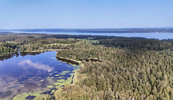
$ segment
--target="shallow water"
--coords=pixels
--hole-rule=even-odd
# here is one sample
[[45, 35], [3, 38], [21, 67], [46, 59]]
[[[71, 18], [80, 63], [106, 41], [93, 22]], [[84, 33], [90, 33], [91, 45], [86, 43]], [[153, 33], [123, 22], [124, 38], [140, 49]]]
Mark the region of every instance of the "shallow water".
[[[60, 83], [62, 84], [57, 83], [57, 80], [66, 80], [74, 75], [74, 70], [75, 70], [81, 66], [76, 66], [65, 63], [57, 60], [56, 57], [56, 51], [50, 51], [52, 52], [36, 53], [23, 53], [12, 55], [14, 56], [5, 57], [5, 59], [1, 57], [0, 60], [0, 100], [6, 98], [10, 100], [16, 95], [24, 93], [37, 93], [35, 92], [44, 93], [50, 93], [51, 91], [63, 86], [63, 82]], [[71, 80], [69, 80], [68, 83], [71, 83]]]

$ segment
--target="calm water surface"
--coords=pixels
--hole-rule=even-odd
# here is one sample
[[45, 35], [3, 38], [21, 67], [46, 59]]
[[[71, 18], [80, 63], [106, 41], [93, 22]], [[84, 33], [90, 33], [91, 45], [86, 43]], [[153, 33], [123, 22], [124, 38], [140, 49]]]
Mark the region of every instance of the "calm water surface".
[[53, 90], [51, 89], [56, 89], [57, 85], [54, 84], [56, 81], [62, 79], [67, 80], [67, 78], [71, 77], [74, 70], [80, 67], [61, 62], [56, 59], [56, 51], [50, 51], [52, 52], [36, 53], [26, 53], [14, 54], [16, 55], [10, 57], [6, 57], [5, 59], [1, 57], [0, 60], [0, 100], [3, 98], [10, 97], [14, 97], [15, 95], [27, 92], [27, 93], [32, 92], [40, 92], [38, 91], [47, 92]]
[[58, 34], [63, 34], [78, 35], [94, 35], [107, 36], [111, 36], [126, 37], [142, 37], [151, 39], [155, 38], [153, 39], [160, 39], [158, 40], [167, 39], [173, 39], [173, 33], [55, 33]]
[[128, 37], [142, 37], [147, 38], [151, 39], [150, 38], [158, 39], [162, 40], [160, 39], [173, 39], [173, 33], [78, 33], [80, 32], [76, 33], [71, 33], [73, 32], [69, 33], [71, 32], [64, 33], [66, 32], [35, 32], [21, 31], [12, 31], [10, 32], [19, 33], [38, 33], [53, 34], [61, 34], [76, 35], [93, 35], [108, 36], [113, 36]]

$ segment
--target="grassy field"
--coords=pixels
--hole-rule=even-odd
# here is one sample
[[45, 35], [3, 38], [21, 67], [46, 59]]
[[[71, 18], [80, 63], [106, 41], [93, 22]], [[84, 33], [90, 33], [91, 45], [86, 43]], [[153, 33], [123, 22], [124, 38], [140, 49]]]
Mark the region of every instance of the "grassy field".
[[99, 42], [97, 41], [99, 40], [94, 40], [82, 39], [84, 41], [95, 43]]
[[50, 46], [56, 45], [69, 46], [71, 44], [67, 44], [57, 43], [51, 43], [53, 44], [48, 44], [45, 46], [52, 45]]

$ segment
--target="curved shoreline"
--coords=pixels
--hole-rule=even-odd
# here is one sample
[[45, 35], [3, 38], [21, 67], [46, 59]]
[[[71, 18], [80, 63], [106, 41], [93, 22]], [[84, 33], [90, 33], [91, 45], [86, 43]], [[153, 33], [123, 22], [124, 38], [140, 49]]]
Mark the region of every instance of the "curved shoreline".
[[[48, 92], [43, 91], [39, 93], [41, 94], [39, 95], [46, 94], [47, 94], [51, 97], [53, 97], [55, 91], [59, 88], [64, 87], [65, 84], [69, 84], [68, 85], [76, 83], [76, 81], [75, 81], [77, 78], [77, 69], [78, 71], [80, 67], [78, 66], [80, 65], [73, 65], [73, 64], [69, 66], [74, 67], [72, 70], [71, 68], [70, 77], [68, 77], [68, 78], [64, 80], [65, 79], [56, 79], [55, 82], [58, 81], [57, 83], [59, 84], [54, 84], [54, 83], [52, 84], [56, 86], [55, 87], [49, 91], [48, 89]], [[21, 93], [23, 94], [18, 94], [13, 97], [12, 99], [18, 100], [20, 97], [21, 95], [24, 99], [24, 97], [28, 97], [28, 95], [28, 94], [24, 93], [26, 94]], [[34, 92], [30, 94], [29, 95], [31, 95], [35, 96], [34, 93], [38, 93], [39, 94], [38, 92]], [[68, 66], [70, 65], [66, 63], [67, 67]], [[36, 52], [30, 52], [33, 53], [38, 53]], [[23, 53], [25, 54], [26, 53], [27, 55], [27, 52]], [[52, 53], [55, 54], [56, 54], [56, 52]], [[34, 98], [37, 98], [38, 94], [37, 96]], [[53, 56], [56, 57], [56, 55]], [[58, 61], [57, 59], [56, 62]], [[59, 64], [55, 65], [56, 66]], [[47, 93], [50, 92], [52, 93]]]
[[[76, 70], [74, 70], [75, 72], [73, 76], [73, 79], [71, 84], [68, 85], [76, 85], [77, 82], [79, 82], [78, 77], [80, 75], [78, 71], [79, 69], [80, 71], [80, 68]], [[64, 61], [68, 61], [76, 63], [78, 63], [78, 65], [81, 65], [79, 66], [84, 67], [84, 64], [80, 61], [78, 61], [70, 59], [59, 57], [56, 58], [60, 59]], [[58, 88], [54, 93], [55, 99], [56, 100], [58, 100], [58, 96], [56, 95], [60, 94], [63, 87]]]
[[58, 60], [67, 62], [73, 64], [79, 65], [80, 64], [79, 61], [74, 60], [61, 57], [56, 57]]
[[[75, 83], [79, 82], [78, 76], [81, 75], [78, 71], [81, 69], [79, 68], [73, 70], [73, 75], [71, 76], [72, 78], [70, 85], [69, 82], [67, 85], [69, 86], [74, 85], [72, 86], [78, 85]], [[83, 65], [82, 61], [78, 60], [80, 61], [70, 59], [66, 59], [61, 57], [57, 57], [58, 60], [62, 59], [60, 60], [65, 61], [68, 63], [78, 65], [82, 67], [84, 67], [84, 63]], [[58, 93], [58, 92], [62, 93], [60, 92], [63, 87], [64, 87], [66, 83], [64, 83], [64, 86], [62, 86], [57, 89], [56, 88], [53, 94], [51, 94], [51, 96], [55, 96], [56, 98], [60, 98], [56, 96], [58, 95], [54, 95]], [[38, 51], [33, 52], [35, 51], [31, 52], [32, 53], [38, 53]], [[17, 95], [14, 97], [12, 98], [15, 99]], [[23, 95], [23, 96], [25, 95], [21, 94], [18, 96]], [[53, 50], [51, 51], [55, 51], [57, 50]], [[24, 52], [22, 53], [26, 53], [28, 52]]]
[[97, 62], [95, 61], [104, 62], [101, 60], [96, 58], [84, 59], [79, 59], [79, 61], [70, 59], [69, 58], [57, 57], [59, 56], [55, 57], [59, 60], [71, 63], [72, 64], [80, 65], [79, 64], [81, 63], [78, 63], [84, 60], [85, 61], [92, 61]]
[[[75, 84], [79, 81], [78, 80], [77, 78], [79, 74], [78, 71], [79, 69], [77, 69], [74, 74], [72, 83], [68, 85], [77, 85]], [[60, 92], [61, 94], [61, 91], [63, 87], [58, 88], [54, 93], [55, 99], [56, 100], [58, 100], [58, 96], [57, 96]]]

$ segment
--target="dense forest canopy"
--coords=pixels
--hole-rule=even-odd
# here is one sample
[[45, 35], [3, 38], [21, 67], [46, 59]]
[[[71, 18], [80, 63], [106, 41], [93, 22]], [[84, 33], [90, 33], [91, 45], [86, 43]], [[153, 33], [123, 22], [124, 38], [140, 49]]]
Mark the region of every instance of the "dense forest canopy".
[[155, 99], [164, 100], [173, 100], [173, 40], [161, 40], [153, 39], [137, 38], [115, 37], [98, 36], [82, 35], [66, 35], [26, 34], [9, 34], [0, 34], [0, 55], [9, 54], [20, 51], [21, 52], [27, 52], [45, 50], [59, 50], [56, 56], [66, 59], [70, 59], [74, 61], [80, 61], [85, 66], [76, 71], [80, 74], [77, 76], [79, 81], [73, 85], [66, 85], [62, 88], [58, 90], [53, 97], [49, 96], [42, 99], [45, 100], [49, 100], [53, 99], [60, 100], [60, 99], [67, 100], [124, 100], [157, 100]]
[[[81, 74], [87, 74], [88, 78], [81, 80], [80, 84], [83, 95], [84, 96], [89, 99], [94, 99], [98, 98], [101, 100], [112, 100], [116, 99], [120, 100], [124, 100], [128, 99], [133, 100], [140, 100], [144, 99], [148, 100], [163, 99], [169, 99], [173, 98], [173, 83], [172, 79], [173, 73], [172, 74], [173, 60], [173, 52], [169, 49], [162, 49], [159, 51], [153, 50], [147, 51], [139, 50], [123, 49], [108, 47], [101, 46], [99, 45], [95, 46], [90, 43], [86, 42], [81, 42], [81, 44], [77, 44], [72, 50], [64, 50], [57, 53], [57, 56], [62, 56], [60, 57], [75, 59], [73, 60], [92, 58], [97, 58], [102, 60], [105, 62], [91, 62], [93, 61], [84, 62], [85, 66], [79, 70]], [[88, 86], [90, 90], [91, 94], [87, 93], [87, 90], [82, 86]], [[71, 96], [70, 95], [65, 98], [72, 98], [72, 99], [76, 98], [75, 95]], [[68, 91], [67, 87], [64, 91]], [[72, 87], [75, 89], [77, 87]], [[85, 98], [81, 96], [80, 98]]]
[[172, 48], [172, 43], [170, 42], [157, 40], [155, 39], [139, 39], [125, 38], [121, 39], [116, 38], [112, 39], [105, 39], [99, 40], [99, 44], [104, 45], [117, 47], [122, 48], [126, 48], [135, 50], [140, 49], [155, 50], [162, 50]]

